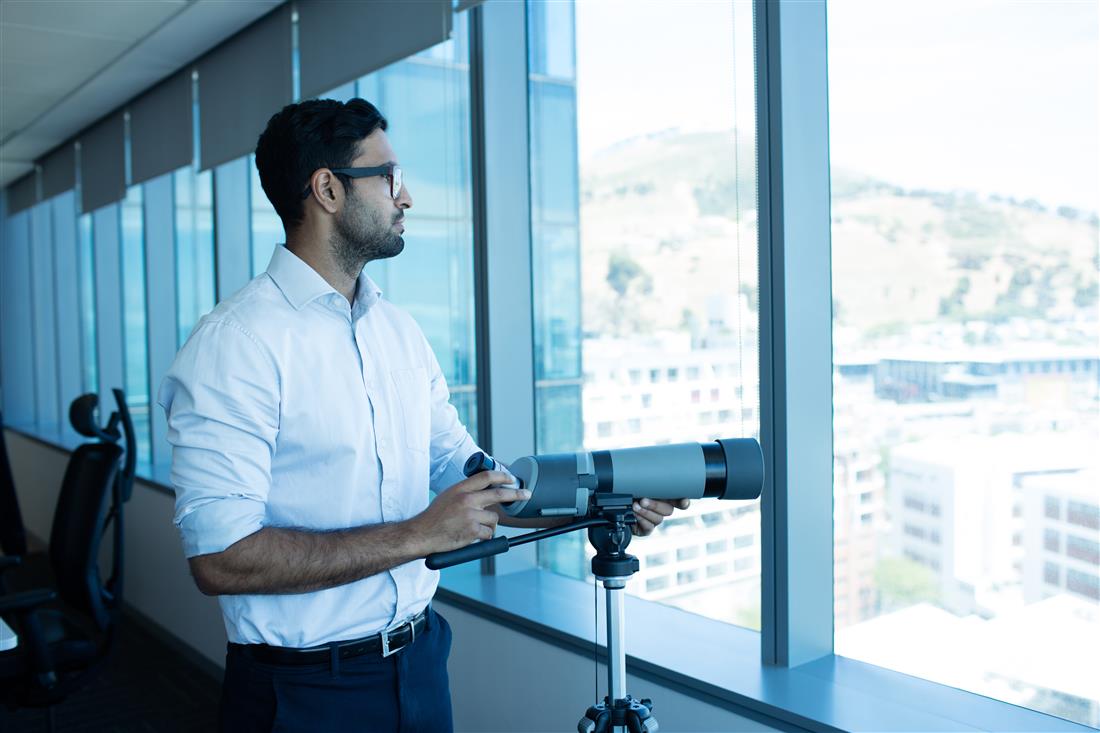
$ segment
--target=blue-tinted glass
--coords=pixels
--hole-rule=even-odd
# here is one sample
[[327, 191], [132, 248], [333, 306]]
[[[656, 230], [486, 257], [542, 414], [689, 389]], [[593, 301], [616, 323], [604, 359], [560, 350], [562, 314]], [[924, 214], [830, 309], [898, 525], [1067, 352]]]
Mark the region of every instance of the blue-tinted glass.
[[134, 424], [138, 446], [137, 460], [144, 465], [150, 461], [150, 413], [147, 356], [145, 274], [144, 269], [144, 233], [142, 187], [135, 186], [130, 188], [120, 207], [122, 236], [121, 243], [121, 264], [123, 291], [123, 344], [125, 393]]
[[528, 4], [529, 26], [540, 31], [529, 35], [529, 70], [533, 77], [544, 76], [569, 79], [575, 78], [574, 17], [573, 3], [563, 2], [532, 2]]
[[212, 171], [197, 173], [191, 166], [174, 172], [177, 293], [178, 305], [177, 343], [182, 346], [198, 319], [214, 307], [215, 283], [212, 189]]
[[265, 194], [262, 188], [254, 156], [249, 155], [249, 166], [251, 174], [249, 191], [251, 220], [251, 249], [252, 275], [255, 276], [265, 271], [270, 261], [275, 246], [286, 240], [282, 223]]
[[54, 263], [54, 239], [50, 203], [43, 202], [30, 209], [31, 233], [31, 278], [34, 333], [33, 349], [34, 357], [35, 383], [36, 426], [40, 434], [56, 437], [59, 425], [59, 414], [56, 324]]
[[[528, 3], [530, 146], [537, 447], [541, 451], [594, 450], [755, 435], [758, 425], [755, 290], [757, 280], [755, 219], [754, 116], [751, 101], [753, 58], [751, 4], [680, 0], [674, 4], [605, 1], [600, 3]], [[647, 541], [639, 574], [627, 592], [715, 618], [759, 629], [759, 508], [699, 504], [662, 525]], [[541, 544], [540, 565], [581, 578], [587, 574], [583, 541], [571, 537]], [[733, 533], [753, 539], [729, 554], [707, 538]], [[607, 43], [629, 17], [631, 44]], [[678, 559], [664, 565], [657, 558], [662, 552]], [[675, 27], [692, 27], [692, 34], [668, 33]]]
[[96, 327], [96, 307], [93, 221], [91, 214], [84, 214], [79, 217], [78, 225], [79, 239], [79, 295], [81, 310], [81, 338], [82, 388], [84, 393], [97, 393], [99, 388], [98, 383]]
[[467, 37], [465, 15], [456, 16], [454, 39], [364, 77], [358, 81], [358, 94], [377, 106], [389, 122], [387, 135], [405, 172], [405, 181], [414, 204], [409, 213], [404, 252], [396, 258], [368, 264], [367, 271], [391, 300], [413, 314], [432, 346], [448, 382], [454, 404], [468, 430], [476, 437], [476, 351], [474, 321], [472, 223], [470, 178], [468, 68], [466, 61]]
[[35, 418], [35, 393], [34, 342], [31, 265], [30, 211], [24, 210], [6, 218], [3, 223], [3, 245], [0, 249], [3, 265], [0, 269], [0, 315], [2, 319], [0, 329], [3, 388], [3, 416], [6, 424], [32, 430]]

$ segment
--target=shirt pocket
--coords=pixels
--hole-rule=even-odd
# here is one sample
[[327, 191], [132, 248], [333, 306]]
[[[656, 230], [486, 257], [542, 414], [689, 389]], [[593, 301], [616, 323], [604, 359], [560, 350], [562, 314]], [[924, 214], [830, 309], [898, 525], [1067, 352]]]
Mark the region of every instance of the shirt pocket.
[[430, 413], [430, 387], [426, 368], [419, 368], [391, 370], [391, 378], [397, 395], [397, 409], [400, 414], [404, 429], [406, 446], [411, 450], [425, 452], [429, 449], [431, 428]]

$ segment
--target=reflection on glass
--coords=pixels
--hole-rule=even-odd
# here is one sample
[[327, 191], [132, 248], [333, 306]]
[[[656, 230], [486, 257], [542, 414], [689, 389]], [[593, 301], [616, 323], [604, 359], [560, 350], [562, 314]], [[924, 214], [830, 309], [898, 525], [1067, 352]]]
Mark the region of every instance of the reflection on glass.
[[921, 4], [830, 1], [829, 48], [834, 334], [835, 648], [837, 653], [1090, 725], [1100, 726], [1100, 451], [1097, 170], [1097, 6], [1062, 2], [959, 6], [947, 28]]
[[215, 282], [212, 189], [212, 171], [197, 172], [190, 166], [174, 172], [176, 255], [177, 289], [178, 308], [177, 345], [182, 345], [201, 316], [213, 309], [215, 297]]
[[476, 439], [477, 433], [470, 150], [468, 40], [465, 14], [456, 15], [452, 39], [358, 80], [358, 95], [376, 105], [389, 122], [388, 136], [399, 158], [414, 205], [408, 215], [404, 251], [397, 257], [368, 264], [366, 270], [390, 300], [408, 311], [421, 326], [439, 361], [460, 418]]
[[135, 186], [130, 188], [120, 206], [121, 226], [121, 260], [122, 276], [124, 376], [125, 394], [132, 417], [138, 445], [137, 461], [146, 465], [151, 461], [149, 395], [147, 355], [143, 204], [142, 187]]
[[[670, 5], [607, 2], [582, 4], [530, 2], [529, 6], [531, 183], [534, 273], [538, 451], [588, 450], [758, 435], [757, 242], [752, 8], [748, 3], [682, 2]], [[654, 535], [631, 545], [642, 567], [626, 589], [633, 594], [748, 627], [759, 628], [760, 525], [758, 503], [732, 506], [703, 500], [664, 523]], [[579, 534], [541, 543], [539, 564], [567, 575], [587, 577], [586, 542]], [[606, 39], [620, 33], [622, 17], [631, 17], [634, 44], [606, 44]], [[672, 27], [691, 27], [692, 34], [668, 34]]]

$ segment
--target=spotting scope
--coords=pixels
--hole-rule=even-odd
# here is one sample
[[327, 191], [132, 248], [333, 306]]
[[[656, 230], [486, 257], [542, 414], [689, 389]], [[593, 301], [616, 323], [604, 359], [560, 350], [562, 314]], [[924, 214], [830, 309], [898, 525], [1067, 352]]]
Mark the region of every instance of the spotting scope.
[[[764, 473], [762, 452], [756, 439], [722, 439], [707, 443], [683, 443], [633, 448], [528, 456], [517, 459], [507, 469], [518, 479], [520, 487], [532, 491], [529, 499], [508, 503], [501, 507], [505, 513], [516, 518], [590, 516], [595, 494], [628, 494], [636, 498], [677, 499], [715, 498], [729, 500], [750, 500], [760, 497]], [[482, 453], [476, 453], [467, 461], [464, 472], [467, 476], [499, 467], [494, 460]]]

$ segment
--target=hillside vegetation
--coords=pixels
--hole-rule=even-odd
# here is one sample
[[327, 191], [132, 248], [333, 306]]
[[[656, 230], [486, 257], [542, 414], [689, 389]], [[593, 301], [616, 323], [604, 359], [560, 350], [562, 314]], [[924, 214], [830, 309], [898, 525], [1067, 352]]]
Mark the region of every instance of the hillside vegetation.
[[[907, 190], [848, 171], [833, 170], [832, 273], [836, 321], [870, 335], [903, 332], [910, 324], [949, 320], [1005, 321], [1015, 317], [1061, 320], [1097, 310], [1098, 236], [1097, 214], [1065, 208], [1048, 210], [1036, 202], [958, 192]], [[755, 162], [752, 139], [736, 141], [730, 133], [679, 134], [670, 132], [624, 143], [601, 154], [581, 167], [581, 217], [585, 331], [625, 334], [697, 325], [729, 311], [730, 293], [740, 293], [754, 310], [757, 275]]]

